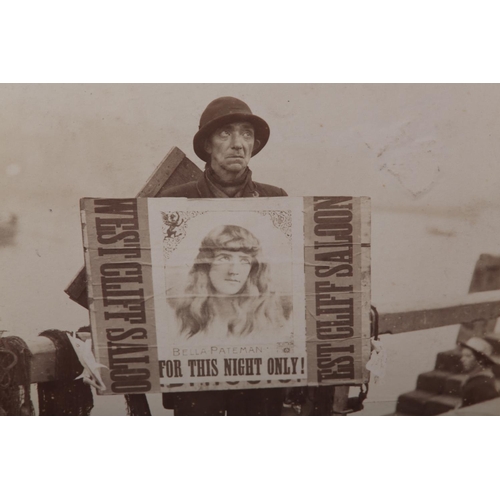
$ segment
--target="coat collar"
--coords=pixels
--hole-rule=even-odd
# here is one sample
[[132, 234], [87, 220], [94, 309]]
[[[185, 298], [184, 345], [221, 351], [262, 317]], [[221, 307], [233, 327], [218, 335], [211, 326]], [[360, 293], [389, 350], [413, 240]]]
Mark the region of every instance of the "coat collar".
[[[197, 190], [201, 198], [215, 198], [211, 191], [208, 185], [204, 174], [197, 180]], [[243, 192], [243, 197], [257, 197], [260, 195], [257, 191], [255, 183], [250, 179]]]

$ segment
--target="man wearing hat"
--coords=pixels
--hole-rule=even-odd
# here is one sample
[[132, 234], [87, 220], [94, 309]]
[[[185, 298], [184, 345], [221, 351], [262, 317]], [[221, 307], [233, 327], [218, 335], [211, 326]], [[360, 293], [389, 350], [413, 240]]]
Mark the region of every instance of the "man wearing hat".
[[262, 196], [267, 197], [284, 196], [288, 195], [283, 189], [270, 185], [254, 182], [252, 178], [252, 173], [248, 166], [250, 158], [260, 152], [266, 144], [269, 138], [270, 132], [268, 124], [261, 118], [253, 114], [247, 104], [240, 100], [232, 97], [221, 97], [211, 102], [204, 111], [201, 117], [198, 131], [194, 137], [193, 142], [194, 151], [199, 158], [206, 162], [204, 174], [200, 179], [171, 189], [164, 195], [171, 197], [204, 198], [229, 198]]
[[[248, 166], [251, 157], [260, 152], [267, 143], [270, 133], [268, 124], [261, 118], [253, 114], [248, 105], [242, 101], [233, 97], [221, 97], [211, 102], [201, 116], [199, 129], [193, 140], [195, 154], [206, 163], [203, 176], [198, 180], [172, 188], [165, 193], [165, 197], [208, 198], [270, 197], [287, 195], [283, 189], [253, 181], [251, 171]], [[173, 408], [175, 415], [224, 415], [226, 411], [228, 415], [280, 415], [286, 390], [279, 388], [220, 391], [205, 391], [194, 393], [182, 393], [164, 394], [164, 407]]]
[[498, 357], [493, 355], [493, 347], [488, 341], [480, 337], [471, 337], [466, 343], [460, 343], [462, 350], [461, 357], [461, 361], [464, 371], [469, 375], [462, 388], [462, 407], [466, 407], [495, 398], [499, 396], [495, 383], [495, 378], [491, 368], [493, 365], [498, 364]]

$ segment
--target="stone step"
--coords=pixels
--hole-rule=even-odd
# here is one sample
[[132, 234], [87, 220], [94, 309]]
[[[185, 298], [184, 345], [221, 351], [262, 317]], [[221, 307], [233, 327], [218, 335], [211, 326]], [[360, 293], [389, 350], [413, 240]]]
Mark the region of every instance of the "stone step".
[[445, 388], [446, 380], [454, 374], [446, 371], [433, 370], [433, 371], [423, 373], [418, 376], [416, 389], [436, 394], [441, 394], [445, 392]]
[[442, 394], [445, 395], [460, 396], [462, 386], [468, 374], [459, 374], [437, 370], [433, 370], [419, 375], [417, 381], [417, 390], [426, 391], [438, 395]]
[[417, 416], [421, 415], [425, 415], [425, 405], [428, 400], [435, 396], [435, 394], [425, 391], [420, 390], [416, 390], [400, 395], [398, 398], [396, 409], [396, 414], [416, 415]]
[[457, 347], [457, 349], [442, 352], [438, 353], [435, 368], [435, 370], [440, 371], [455, 373], [461, 373], [462, 369], [462, 365], [460, 359], [461, 355], [461, 351]]
[[407, 415], [424, 416], [437, 415], [451, 410], [459, 406], [461, 402], [461, 397], [441, 394], [440, 396], [427, 391], [419, 390], [415, 390], [399, 396], [395, 414], [399, 415], [403, 414]]
[[459, 407], [461, 403], [461, 397], [458, 396], [440, 395], [432, 398], [428, 400], [425, 404], [425, 412], [424, 414], [429, 416], [438, 415], [452, 410]]

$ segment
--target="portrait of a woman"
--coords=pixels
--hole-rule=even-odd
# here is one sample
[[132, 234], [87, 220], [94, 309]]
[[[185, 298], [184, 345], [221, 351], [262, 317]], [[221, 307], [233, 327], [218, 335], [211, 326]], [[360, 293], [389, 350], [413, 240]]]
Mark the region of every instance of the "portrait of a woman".
[[231, 225], [222, 225], [211, 230], [203, 239], [193, 265], [189, 272], [185, 290], [176, 297], [170, 297], [168, 301], [175, 312], [179, 334], [184, 338], [199, 341], [203, 338], [218, 339], [256, 337], [262, 342], [268, 336], [271, 343], [279, 337], [291, 336], [290, 318], [292, 309], [290, 296], [277, 293], [273, 286], [269, 264], [264, 261], [260, 241], [249, 231], [241, 226]]

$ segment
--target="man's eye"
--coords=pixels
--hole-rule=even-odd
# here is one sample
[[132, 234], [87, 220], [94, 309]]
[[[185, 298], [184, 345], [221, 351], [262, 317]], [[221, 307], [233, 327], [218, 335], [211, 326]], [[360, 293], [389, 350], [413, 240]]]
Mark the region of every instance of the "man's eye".
[[243, 136], [247, 139], [253, 138], [253, 132], [249, 131], [245, 131], [243, 134]]
[[228, 138], [230, 135], [229, 131], [225, 130], [222, 130], [219, 135], [220, 135], [220, 137], [224, 138]]

